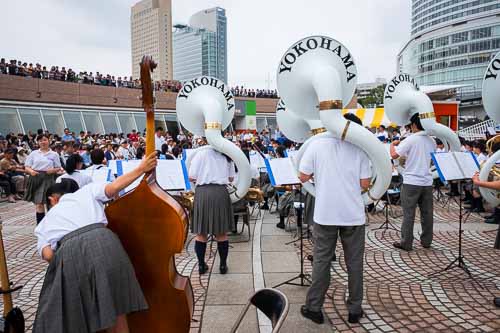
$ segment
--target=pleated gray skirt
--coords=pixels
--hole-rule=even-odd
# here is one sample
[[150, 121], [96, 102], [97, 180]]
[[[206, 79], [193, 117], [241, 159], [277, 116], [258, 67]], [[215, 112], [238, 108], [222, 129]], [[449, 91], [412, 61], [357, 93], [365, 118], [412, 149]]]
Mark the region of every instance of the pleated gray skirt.
[[201, 185], [196, 187], [192, 222], [192, 232], [196, 234], [217, 235], [229, 232], [232, 228], [231, 226], [233, 222], [233, 212], [231, 200], [227, 189], [225, 185], [209, 184], [207, 185]]
[[120, 241], [116, 235], [102, 224], [92, 224], [72, 232], [67, 235], [59, 242], [59, 246], [47, 270], [40, 295], [39, 303], [33, 330], [34, 333], [83, 333], [100, 331], [111, 327], [116, 323], [117, 316], [147, 309], [147, 303], [136, 277], [133, 267]]
[[56, 175], [52, 174], [42, 173], [42, 172], [37, 175], [28, 177], [27, 186], [25, 193], [24, 200], [31, 202], [35, 204], [46, 204], [46, 199], [45, 195], [48, 189], [55, 183]]

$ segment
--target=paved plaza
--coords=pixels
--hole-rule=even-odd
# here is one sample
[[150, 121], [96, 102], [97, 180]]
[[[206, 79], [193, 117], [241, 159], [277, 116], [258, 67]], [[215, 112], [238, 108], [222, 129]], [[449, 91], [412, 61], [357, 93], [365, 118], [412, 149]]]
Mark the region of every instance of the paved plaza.
[[[366, 314], [358, 325], [347, 324], [347, 311], [344, 301], [347, 295], [347, 275], [340, 241], [337, 247], [337, 259], [332, 268], [332, 281], [325, 307], [328, 323], [317, 325], [301, 317], [299, 310], [304, 301], [307, 288], [287, 285], [280, 288], [290, 299], [290, 311], [281, 332], [500, 332], [500, 311], [492, 303], [493, 297], [500, 296], [500, 251], [493, 249], [497, 226], [484, 224], [480, 215], [471, 215], [464, 225], [464, 255], [475, 280], [469, 279], [465, 272], [458, 268], [440, 273], [457, 254], [458, 244], [458, 207], [453, 201], [446, 204], [435, 202], [435, 237], [432, 249], [423, 249], [416, 240], [413, 252], [403, 252], [393, 248], [392, 243], [398, 239], [398, 232], [390, 230], [377, 230], [385, 219], [383, 211], [369, 215], [366, 242], [365, 265], [365, 295], [363, 307]], [[191, 235], [185, 252], [177, 257], [178, 271], [191, 277], [195, 295], [195, 309], [191, 332], [228, 332], [249, 296], [256, 290], [263, 287], [271, 287], [296, 275], [300, 269], [298, 242], [287, 245], [296, 235], [294, 216], [290, 217], [286, 232], [276, 228], [277, 215], [265, 211], [251, 221], [251, 236], [249, 240], [247, 230], [240, 236], [233, 236], [229, 257], [229, 274], [219, 275], [215, 242], [207, 253], [211, 273], [199, 276]], [[30, 203], [19, 202], [15, 204], [0, 204], [0, 214], [4, 227], [4, 237], [11, 280], [16, 284], [21, 284], [25, 287], [15, 295], [15, 304], [22, 309], [27, 320], [27, 328], [31, 331], [46, 264], [36, 255], [36, 240], [32, 233], [35, 225], [33, 208]], [[247, 315], [239, 332], [269, 332], [269, 322], [252, 309]], [[401, 223], [399, 207], [394, 207], [392, 221], [397, 228]], [[312, 252], [312, 244], [306, 238], [305, 243], [306, 256]], [[311, 262], [305, 259], [305, 271], [311, 273]], [[417, 222], [415, 231], [417, 239], [421, 227]]]

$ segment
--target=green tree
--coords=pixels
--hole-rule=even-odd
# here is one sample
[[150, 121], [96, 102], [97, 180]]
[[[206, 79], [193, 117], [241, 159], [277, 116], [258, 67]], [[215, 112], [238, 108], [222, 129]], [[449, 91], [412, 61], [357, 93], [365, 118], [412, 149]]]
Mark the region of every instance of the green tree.
[[365, 108], [376, 107], [383, 104], [384, 94], [386, 84], [383, 84], [371, 90], [368, 96], [364, 98], [358, 99], [358, 103], [359, 103]]

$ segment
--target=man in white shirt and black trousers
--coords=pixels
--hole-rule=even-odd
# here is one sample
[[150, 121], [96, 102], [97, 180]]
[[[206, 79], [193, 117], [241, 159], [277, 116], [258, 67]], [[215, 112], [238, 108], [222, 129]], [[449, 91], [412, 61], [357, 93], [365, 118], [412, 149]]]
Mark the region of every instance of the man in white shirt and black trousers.
[[423, 128], [420, 121], [419, 115], [416, 114], [411, 117], [411, 129], [413, 134], [400, 143], [400, 141], [395, 141], [391, 143], [390, 149], [391, 157], [396, 160], [401, 156], [406, 157], [405, 169], [403, 173], [403, 183], [401, 191], [401, 203], [403, 211], [403, 220], [401, 232], [401, 241], [393, 244], [396, 248], [408, 251], [411, 251], [413, 247], [413, 232], [416, 207], [419, 206], [421, 218], [422, 232], [420, 239], [421, 245], [425, 248], [430, 248], [433, 238], [433, 178], [430, 171], [431, 159], [431, 153], [436, 151], [436, 144], [434, 140], [423, 132]]
[[[349, 323], [358, 323], [363, 314], [361, 306], [363, 298], [363, 267], [365, 240], [365, 210], [361, 192], [369, 187], [371, 175], [370, 162], [366, 154], [359, 148], [352, 144], [336, 138], [329, 136], [317, 140], [304, 154], [299, 167], [301, 182], [306, 182], [313, 178], [316, 186], [316, 200], [314, 210], [314, 218], [313, 235], [314, 239], [312, 283], [306, 298], [306, 304], [302, 306], [301, 311], [303, 316], [319, 324], [324, 322], [322, 311], [325, 296], [330, 284], [330, 276], [331, 263], [335, 253], [335, 246], [339, 235], [342, 242], [348, 274], [349, 297], [347, 303], [349, 314], [348, 319]], [[361, 120], [353, 114], [346, 114], [345, 118], [361, 125]]]

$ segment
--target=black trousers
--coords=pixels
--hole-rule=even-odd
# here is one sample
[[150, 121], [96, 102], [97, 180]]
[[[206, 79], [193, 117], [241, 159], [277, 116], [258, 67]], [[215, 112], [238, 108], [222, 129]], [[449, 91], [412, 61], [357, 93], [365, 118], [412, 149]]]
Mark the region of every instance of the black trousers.
[[15, 182], [13, 181], [11, 177], [4, 175], [0, 175], [0, 187], [4, 188], [5, 191], [7, 195], [12, 195], [17, 193]]

